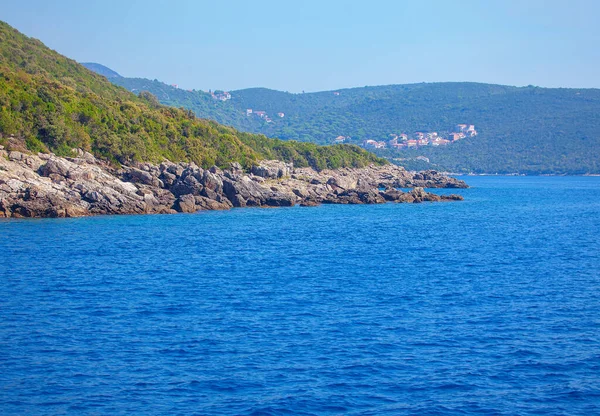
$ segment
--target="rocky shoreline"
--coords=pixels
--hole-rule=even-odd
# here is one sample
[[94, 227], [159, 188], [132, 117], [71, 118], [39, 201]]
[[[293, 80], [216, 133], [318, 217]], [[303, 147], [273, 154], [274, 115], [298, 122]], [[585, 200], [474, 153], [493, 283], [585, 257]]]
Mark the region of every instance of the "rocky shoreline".
[[[62, 158], [49, 153], [33, 155], [0, 149], [0, 217], [74, 217], [107, 214], [190, 213], [202, 210], [225, 210], [234, 207], [276, 207], [297, 205], [310, 206], [329, 203], [346, 204], [372, 204], [390, 202], [414, 203], [432, 201], [463, 200], [459, 195], [440, 196], [427, 192], [422, 188], [467, 188], [466, 184], [462, 181], [430, 171], [413, 174], [400, 167], [393, 165], [318, 171], [308, 168], [296, 168], [280, 161], [264, 161], [246, 172], [236, 163], [223, 170], [215, 167], [205, 170], [192, 163], [173, 163], [165, 161], [158, 166], [146, 163], [117, 169], [78, 148], [76, 158]], [[395, 188], [415, 188], [408, 192], [402, 192]]]

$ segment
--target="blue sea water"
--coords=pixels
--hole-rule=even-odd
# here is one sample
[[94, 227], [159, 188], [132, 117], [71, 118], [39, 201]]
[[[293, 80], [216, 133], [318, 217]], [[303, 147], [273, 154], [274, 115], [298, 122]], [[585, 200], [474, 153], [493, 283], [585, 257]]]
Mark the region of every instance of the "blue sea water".
[[358, 206], [326, 205], [314, 208], [244, 209], [193, 214], [0, 221], [0, 414], [61, 414], [234, 415], [238, 414], [451, 415], [476, 414], [495, 415], [600, 415], [600, 177], [468, 177], [472, 189], [460, 190], [464, 202]]

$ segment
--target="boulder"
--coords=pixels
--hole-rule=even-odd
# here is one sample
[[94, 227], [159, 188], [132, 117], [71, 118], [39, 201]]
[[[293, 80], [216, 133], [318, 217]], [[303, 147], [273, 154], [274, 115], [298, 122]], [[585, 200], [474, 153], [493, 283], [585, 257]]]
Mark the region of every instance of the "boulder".
[[235, 204], [236, 196], [241, 197], [246, 203], [246, 205], [253, 206], [261, 206], [272, 191], [262, 186], [245, 176], [239, 180], [225, 179], [223, 181], [223, 191], [227, 198]]
[[185, 213], [192, 213], [197, 211], [198, 209], [196, 206], [195, 197], [189, 194], [185, 194], [180, 196], [176, 201], [174, 207], [177, 211]]
[[123, 180], [134, 183], [139, 183], [153, 186], [158, 187], [163, 187], [164, 185], [161, 180], [154, 176], [149, 172], [140, 169], [132, 168], [128, 168], [123, 175]]
[[43, 165], [38, 169], [38, 173], [43, 176], [48, 177], [53, 174], [62, 177], [66, 177], [68, 173], [70, 167], [67, 161], [61, 159], [55, 158], [49, 160]]
[[293, 169], [292, 165], [281, 161], [271, 160], [261, 161], [258, 165], [253, 165], [251, 169], [251, 173], [259, 177], [267, 179], [276, 179], [290, 176]]
[[296, 196], [292, 194], [288, 194], [279, 192], [275, 192], [265, 199], [264, 205], [274, 207], [285, 207], [294, 206], [296, 202]]
[[358, 183], [357, 179], [350, 176], [332, 176], [327, 180], [327, 184], [333, 187], [333, 189], [337, 189], [348, 190], [356, 188]]
[[450, 195], [445, 195], [441, 196], [441, 199], [447, 201], [463, 201], [464, 199], [461, 195], [453, 194], [448, 194]]
[[166, 188], [168, 188], [172, 186], [176, 181], [178, 177], [174, 174], [166, 170], [165, 170], [163, 171], [162, 171], [159, 177], [159, 178], [163, 183]]
[[219, 202], [213, 199], [208, 198], [203, 196], [195, 196], [195, 204], [197, 209], [206, 210], [227, 210], [232, 208], [232, 204], [227, 200], [222, 201], [224, 202]]
[[202, 185], [206, 188], [218, 194], [222, 193], [223, 187], [223, 181], [218, 172], [204, 171], [201, 181]]
[[399, 201], [404, 193], [404, 192], [397, 190], [393, 188], [388, 188], [383, 192], [381, 192], [382, 197], [387, 201]]
[[10, 151], [8, 154], [8, 156], [9, 160], [14, 161], [20, 161], [26, 158], [26, 155], [18, 151]]
[[[195, 195], [200, 195], [205, 187], [197, 180], [195, 176], [191, 175], [182, 175], [176, 182], [175, 184], [171, 186], [169, 190], [177, 197], [188, 194]], [[182, 181], [181, 178], [185, 178]]]

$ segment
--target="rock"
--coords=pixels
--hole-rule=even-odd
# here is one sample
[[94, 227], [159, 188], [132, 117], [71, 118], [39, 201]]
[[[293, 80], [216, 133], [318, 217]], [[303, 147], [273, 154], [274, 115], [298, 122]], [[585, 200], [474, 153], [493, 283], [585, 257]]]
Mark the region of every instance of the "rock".
[[145, 184], [157, 187], [162, 187], [165, 185], [158, 178], [154, 176], [150, 173], [146, 171], [134, 168], [128, 168], [123, 175], [123, 179], [128, 182]]
[[411, 190], [410, 194], [413, 198], [415, 203], [422, 202], [438, 202], [442, 200], [442, 197], [436, 194], [426, 192], [422, 187], [418, 187]]
[[264, 205], [273, 207], [277, 207], [294, 206], [296, 202], [296, 196], [292, 194], [288, 194], [277, 192], [275, 192], [265, 200]]
[[44, 160], [43, 160], [37, 156], [28, 156], [26, 157], [21, 159], [22, 162], [34, 171], [36, 171], [44, 164]]
[[251, 173], [259, 177], [267, 179], [276, 179], [285, 177], [290, 176], [293, 169], [293, 166], [284, 162], [269, 160], [271, 161], [263, 160], [257, 165], [253, 165], [251, 169]]
[[[104, 214], [124, 214], [194, 212], [200, 210], [228, 209], [232, 207], [261, 206], [279, 207], [292, 206], [298, 202], [303, 206], [313, 206], [323, 203], [350, 204], [374, 204], [388, 201], [401, 202], [452, 201], [463, 200], [460, 195], [439, 196], [425, 191], [422, 186], [445, 187], [465, 187], [464, 182], [449, 178], [435, 171], [412, 174], [397, 166], [371, 166], [367, 168], [316, 171], [309, 168], [292, 169], [291, 165], [275, 161], [264, 161], [254, 167], [252, 174], [244, 174], [239, 164], [232, 164], [230, 169], [223, 171], [216, 167], [204, 170], [192, 163], [173, 163], [165, 160], [159, 166], [146, 163], [117, 170], [80, 149], [76, 150], [77, 158], [63, 158], [50, 154], [28, 155], [22, 152], [13, 153], [11, 157], [0, 157], [0, 217], [61, 217]], [[393, 188], [415, 186], [411, 192], [402, 192]], [[379, 191], [379, 187], [386, 187], [385, 191]]]
[[[178, 179], [175, 184], [168, 189], [177, 197], [188, 194], [195, 195], [201, 195], [204, 187], [193, 175], [187, 175], [184, 180]], [[181, 177], [184, 178], [183, 174]]]
[[174, 208], [178, 211], [185, 213], [192, 213], [197, 211], [194, 195], [186, 194], [181, 196], [176, 200]]
[[180, 177], [182, 174], [184, 170], [184, 169], [182, 166], [174, 164], [170, 164], [167, 169], [167, 173], [168, 172], [172, 174], [176, 176], [174, 177]]
[[87, 201], [97, 203], [103, 201], [105, 201], [105, 197], [103, 195], [96, 191], [89, 191], [84, 193], [83, 196]]
[[[234, 203], [236, 207], [236, 201], [245, 201], [245, 204], [249, 206], [261, 206], [269, 195], [272, 192], [246, 177], [243, 177], [239, 180], [225, 179], [223, 182], [223, 191], [227, 198]], [[243, 199], [235, 198], [238, 196]]]
[[242, 196], [238, 194], [234, 194], [232, 198], [230, 199], [234, 207], [245, 207], [247, 206], [247, 202]]
[[163, 171], [162, 171], [159, 177], [159, 179], [163, 181], [164, 186], [168, 188], [172, 186], [176, 181], [178, 177], [174, 174], [173, 174], [166, 170], [165, 170]]
[[357, 187], [357, 179], [349, 176], [332, 176], [326, 183], [331, 186], [335, 189], [339, 189], [346, 190], [353, 189]]
[[218, 194], [223, 192], [223, 181], [218, 172], [204, 171], [201, 182], [204, 187]]
[[232, 208], [232, 204], [227, 200], [223, 200], [227, 202], [219, 202], [213, 199], [201, 196], [195, 196], [195, 204], [197, 209], [208, 210], [227, 210]]
[[382, 192], [381, 194], [385, 200], [390, 201], [399, 201], [402, 197], [404, 193], [400, 191], [393, 188], [389, 188]]
[[19, 161], [25, 158], [26, 156], [26, 155], [18, 151], [10, 151], [8, 154], [9, 160], [15, 161]]
[[219, 196], [220, 195], [216, 192], [208, 188], [205, 187], [201, 190], [200, 195], [213, 200], [218, 200]]
[[346, 190], [337, 194], [339, 198], [346, 201], [346, 203], [353, 204], [374, 204], [385, 203], [386, 200], [382, 197], [378, 191], [374, 189], [358, 189], [356, 190]]
[[212, 173], [221, 176], [223, 172], [217, 166], [213, 166], [208, 170]]
[[295, 188], [291, 190], [295, 195], [302, 199], [304, 199], [308, 198], [310, 194], [308, 192], [306, 189], [299, 188]]
[[462, 201], [465, 199], [460, 195], [454, 194], [450, 194], [448, 195], [444, 195], [440, 198], [443, 200], [448, 201]]
[[83, 168], [79, 166], [78, 168], [70, 169], [67, 174], [68, 179], [79, 181], [91, 181], [95, 179], [95, 173], [90, 169]]
[[96, 162], [96, 158], [90, 153], [83, 150], [79, 148], [75, 148], [77, 149], [73, 149], [74, 152], [77, 156], [77, 158], [81, 159], [89, 163], [94, 163]]
[[39, 169], [39, 173], [43, 176], [49, 177], [52, 174], [57, 175], [62, 177], [66, 177], [68, 173], [69, 169], [68, 162], [62, 159], [55, 158], [48, 160], [46, 164], [42, 165]]

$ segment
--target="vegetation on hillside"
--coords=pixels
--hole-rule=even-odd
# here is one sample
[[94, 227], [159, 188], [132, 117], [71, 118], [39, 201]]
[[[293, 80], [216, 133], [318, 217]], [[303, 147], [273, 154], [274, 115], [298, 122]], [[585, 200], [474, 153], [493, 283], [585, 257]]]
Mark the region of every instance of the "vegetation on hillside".
[[[293, 94], [261, 88], [232, 91], [232, 99], [226, 102], [215, 101], [209, 94], [198, 91], [189, 92], [171, 87], [156, 81], [136, 80], [137, 84], [125, 77], [114, 81], [128, 88], [134, 88], [138, 84], [146, 85], [148, 90], [156, 93], [161, 102], [192, 109], [198, 116], [213, 119], [240, 129], [282, 139], [328, 144], [337, 136], [351, 136], [351, 143], [360, 144], [364, 139], [386, 140], [391, 133], [411, 133], [417, 131], [448, 131], [459, 123], [475, 124], [479, 135], [445, 147], [378, 151], [381, 156], [405, 160], [398, 162], [406, 164], [419, 155], [427, 156], [436, 167], [457, 171], [500, 173], [600, 173], [600, 89], [581, 89], [518, 87], [472, 83], [445, 83], [397, 85], [348, 89], [317, 93]], [[253, 115], [245, 116], [248, 108], [267, 112], [273, 120], [270, 124]], [[286, 114], [284, 118], [277, 118], [278, 111]]]
[[374, 155], [354, 147], [336, 146], [329, 148], [309, 147], [301, 143], [286, 142], [236, 131], [212, 121], [197, 119], [193, 111], [164, 106], [151, 93], [142, 93], [137, 96], [109, 82], [105, 78], [90, 71], [79, 64], [45, 47], [40, 41], [27, 37], [0, 21], [0, 142], [6, 144], [8, 137], [12, 135], [25, 141], [31, 151], [52, 151], [61, 155], [70, 155], [73, 148], [79, 147], [116, 163], [128, 163], [134, 161], [159, 161], [165, 158], [174, 161], [193, 161], [201, 166], [224, 165], [236, 160], [246, 166], [259, 159], [271, 157], [280, 157], [303, 166], [310, 165], [316, 167], [362, 166], [371, 163], [385, 163]]

